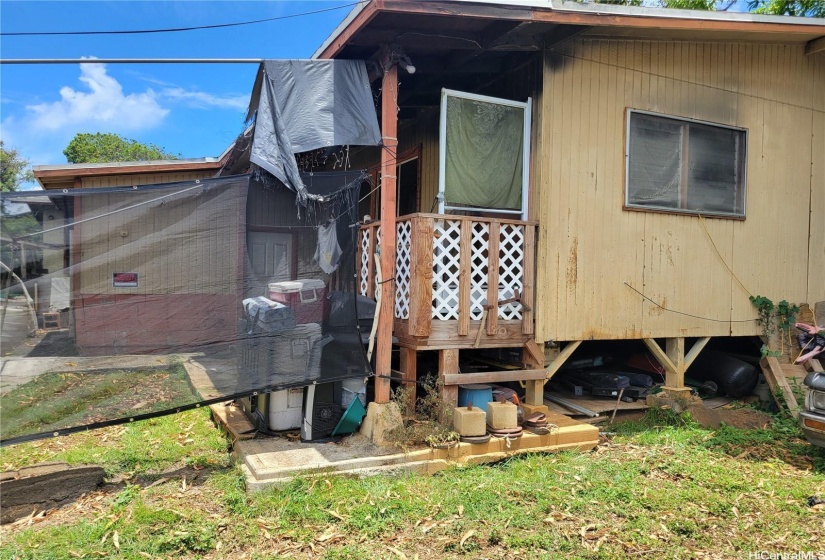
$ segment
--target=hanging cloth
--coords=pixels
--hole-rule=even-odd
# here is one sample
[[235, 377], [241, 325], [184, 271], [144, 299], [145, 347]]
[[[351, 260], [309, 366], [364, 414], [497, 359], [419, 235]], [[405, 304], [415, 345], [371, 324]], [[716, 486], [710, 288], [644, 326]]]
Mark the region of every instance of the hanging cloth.
[[318, 241], [314, 259], [320, 267], [325, 273], [330, 274], [338, 268], [342, 252], [337, 240], [336, 221], [331, 219], [325, 224], [318, 227]]

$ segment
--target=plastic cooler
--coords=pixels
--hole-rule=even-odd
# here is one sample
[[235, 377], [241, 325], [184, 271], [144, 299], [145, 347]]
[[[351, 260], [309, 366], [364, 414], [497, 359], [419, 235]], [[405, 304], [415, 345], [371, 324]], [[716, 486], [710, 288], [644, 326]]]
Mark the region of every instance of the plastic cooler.
[[326, 287], [323, 281], [319, 279], [300, 279], [292, 281], [285, 281], [268, 284], [268, 298], [288, 306], [293, 310], [296, 322], [300, 324], [313, 323], [320, 323], [325, 319], [326, 299]]

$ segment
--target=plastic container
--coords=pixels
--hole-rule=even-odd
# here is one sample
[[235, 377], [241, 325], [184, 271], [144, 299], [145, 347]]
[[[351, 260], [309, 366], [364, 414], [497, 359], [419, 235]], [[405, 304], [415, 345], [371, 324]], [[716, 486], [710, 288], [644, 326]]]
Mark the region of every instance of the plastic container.
[[268, 284], [268, 295], [269, 299], [292, 308], [297, 324], [320, 323], [325, 319], [327, 299], [326, 287], [323, 281], [319, 279], [297, 279], [299, 280], [278, 282]]
[[269, 429], [276, 431], [280, 431], [300, 428], [303, 417], [303, 398], [304, 388], [299, 388], [273, 392], [269, 394], [268, 417], [268, 423]]
[[492, 393], [492, 385], [474, 384], [472, 385], [459, 385], [458, 392], [458, 406], [465, 407], [470, 403], [475, 407], [487, 411], [487, 404], [493, 400]]
[[366, 385], [363, 378], [358, 378], [354, 379], [347, 379], [342, 381], [341, 406], [343, 409], [347, 409], [355, 398], [359, 400], [363, 406], [366, 406]]

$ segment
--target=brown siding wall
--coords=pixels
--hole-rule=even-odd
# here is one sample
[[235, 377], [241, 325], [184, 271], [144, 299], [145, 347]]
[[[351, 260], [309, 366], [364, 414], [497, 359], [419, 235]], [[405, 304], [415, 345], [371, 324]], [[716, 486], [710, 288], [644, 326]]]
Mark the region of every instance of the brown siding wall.
[[[651, 337], [752, 335], [761, 332], [756, 322], [731, 322], [755, 318], [748, 293], [797, 302], [825, 300], [825, 227], [820, 219], [809, 222], [810, 209], [825, 208], [825, 94], [825, 56], [805, 56], [803, 46], [576, 39], [545, 54], [541, 133], [543, 148], [538, 192], [533, 194], [540, 225], [537, 282], [537, 340], [613, 339]], [[747, 128], [747, 217], [741, 221], [623, 210], [625, 173], [626, 110], [631, 108]], [[663, 307], [702, 318], [666, 311], [641, 297], [629, 285]]]

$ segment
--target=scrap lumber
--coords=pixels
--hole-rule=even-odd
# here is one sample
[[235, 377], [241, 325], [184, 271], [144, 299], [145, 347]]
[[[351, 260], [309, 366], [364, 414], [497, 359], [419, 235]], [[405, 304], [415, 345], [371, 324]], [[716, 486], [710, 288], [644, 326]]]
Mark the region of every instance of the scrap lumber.
[[778, 405], [781, 409], [784, 405], [794, 418], [798, 417], [799, 407], [796, 398], [790, 386], [779, 362], [775, 357], [769, 356], [762, 359], [760, 363], [765, 378]]

